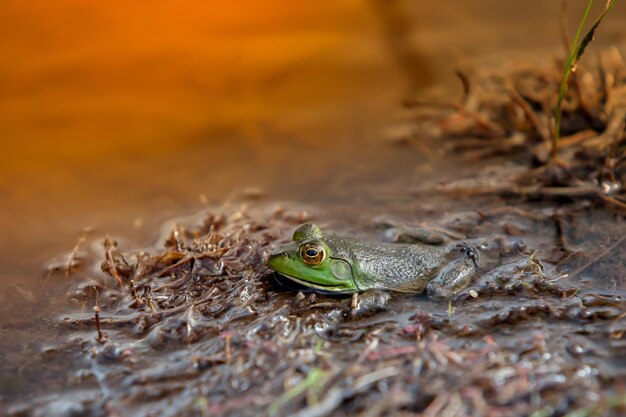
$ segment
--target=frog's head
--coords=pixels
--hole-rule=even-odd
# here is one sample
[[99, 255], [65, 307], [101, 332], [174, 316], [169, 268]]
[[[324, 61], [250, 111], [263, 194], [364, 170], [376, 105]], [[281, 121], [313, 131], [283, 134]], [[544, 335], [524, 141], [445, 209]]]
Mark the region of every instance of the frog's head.
[[304, 286], [332, 292], [353, 292], [358, 290], [353, 278], [351, 265], [345, 260], [333, 257], [329, 246], [325, 243], [323, 234], [320, 228], [314, 224], [307, 223], [298, 227], [293, 234], [292, 242], [278, 247], [269, 257], [268, 266], [275, 271]]

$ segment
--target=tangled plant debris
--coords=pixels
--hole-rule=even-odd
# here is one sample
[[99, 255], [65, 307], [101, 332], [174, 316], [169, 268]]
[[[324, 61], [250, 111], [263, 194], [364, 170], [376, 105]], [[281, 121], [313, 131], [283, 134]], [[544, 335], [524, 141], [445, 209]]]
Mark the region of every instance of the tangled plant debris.
[[[559, 63], [543, 67], [521, 65], [512, 70], [504, 70], [499, 74], [474, 74], [458, 72], [466, 89], [462, 102], [449, 104], [447, 115], [436, 114], [436, 135], [450, 139], [448, 147], [473, 161], [503, 155], [522, 164], [525, 168], [508, 173], [501, 172], [497, 181], [479, 185], [453, 184], [438, 188], [439, 191], [472, 194], [492, 194], [504, 196], [518, 196], [531, 199], [589, 199], [620, 210], [626, 209], [626, 68], [618, 48], [612, 48], [601, 53], [595, 65], [578, 65], [572, 79], [572, 85], [562, 103], [561, 137], [558, 141], [558, 159], [549, 163], [553, 125], [552, 117], [562, 76]], [[428, 109], [420, 104], [419, 109]]]

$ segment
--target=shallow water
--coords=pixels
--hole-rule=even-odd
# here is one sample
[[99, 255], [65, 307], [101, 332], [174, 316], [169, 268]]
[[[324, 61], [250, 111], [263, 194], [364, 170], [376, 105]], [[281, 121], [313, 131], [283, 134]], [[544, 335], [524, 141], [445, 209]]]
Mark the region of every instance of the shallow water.
[[[318, 2], [297, 10], [278, 0], [259, 6], [255, 3], [205, 8], [191, 1], [186, 8], [166, 0], [150, 7], [117, 3], [89, 7], [61, 2], [7, 2], [0, 6], [0, 91], [0, 141], [4, 150], [0, 155], [0, 290], [2, 399], [16, 400], [55, 384], [71, 384], [57, 366], [64, 358], [53, 360], [43, 379], [22, 369], [66, 330], [57, 328], [60, 314], [67, 311], [64, 276], [45, 279], [47, 266], [64, 261], [86, 227], [96, 243], [105, 233], [117, 237], [127, 248], [150, 247], [160, 238], [160, 225], [168, 219], [232, 201], [253, 207], [288, 200], [314, 212], [328, 225], [350, 233], [367, 235], [371, 219], [392, 218], [404, 223], [446, 221], [438, 213], [470, 212], [482, 203], [500, 206], [500, 201], [483, 202], [412, 194], [412, 190], [426, 181], [460, 177], [478, 170], [441, 154], [436, 143], [420, 149], [392, 145], [389, 139], [403, 133], [412, 116], [400, 107], [402, 99], [417, 92], [460, 94], [451, 69], [467, 56], [496, 61], [512, 55], [535, 57], [559, 50], [558, 30], [554, 25], [559, 5], [540, 1], [502, 8], [497, 1], [478, 0], [453, 6], [421, 1], [419, 7], [397, 0], [390, 9], [381, 9], [379, 2]], [[595, 264], [577, 274], [577, 284], [623, 297], [623, 275], [619, 275], [619, 260], [624, 258], [624, 244], [610, 262]], [[581, 252], [616, 243], [607, 230], [624, 231], [624, 224], [607, 213], [583, 215], [596, 217], [600, 233], [591, 240], [585, 227], [571, 229], [571, 243]], [[619, 18], [626, 12], [618, 8], [597, 37], [606, 42], [624, 42]], [[548, 248], [556, 241], [552, 236], [540, 238], [529, 231], [525, 234]], [[573, 257], [571, 269], [583, 267], [588, 259]], [[408, 29], [397, 32], [398, 15], [407, 20]]]

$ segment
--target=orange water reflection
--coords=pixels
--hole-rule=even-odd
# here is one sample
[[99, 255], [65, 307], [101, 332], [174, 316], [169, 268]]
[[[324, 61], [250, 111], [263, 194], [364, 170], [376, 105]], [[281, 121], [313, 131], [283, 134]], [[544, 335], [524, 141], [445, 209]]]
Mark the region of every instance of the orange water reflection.
[[[91, 2], [35, 1], [3, 2], [0, 20], [3, 92], [1, 129], [11, 151], [46, 156], [106, 152], [120, 144], [140, 146], [157, 141], [172, 142], [210, 126], [230, 126], [261, 119], [283, 107], [302, 104], [303, 98], [322, 100], [355, 86], [341, 72], [355, 67], [356, 62], [343, 62], [336, 57], [344, 55], [372, 18], [358, 2], [343, 2], [341, 7], [324, 1], [294, 7], [282, 0], [266, 2], [244, 1], [229, 6], [223, 3], [158, 1], [154, 2]], [[360, 40], [362, 54], [367, 59], [374, 51]], [[20, 163], [5, 153], [2, 162], [11, 166]], [[325, 56], [335, 57], [325, 63]], [[334, 67], [332, 73], [323, 66]]]
[[[296, 172], [295, 158], [329, 165], [347, 137], [354, 137], [371, 124], [372, 92], [382, 90], [362, 87], [386, 83], [386, 91], [397, 94], [403, 81], [397, 78], [370, 6], [360, 1], [292, 3], [284, 0], [232, 2], [176, 1], [40, 1], [19, 0], [0, 3], [0, 145], [0, 193], [3, 203], [0, 212], [0, 249], [4, 275], [16, 279], [24, 273], [38, 275], [43, 260], [72, 246], [72, 240], [83, 227], [93, 225], [109, 232], [149, 237], [151, 228], [166, 217], [197, 208], [199, 193], [219, 200], [227, 197], [233, 186], [266, 186], [283, 175], [282, 168]], [[140, 217], [145, 231], [128, 228]]]

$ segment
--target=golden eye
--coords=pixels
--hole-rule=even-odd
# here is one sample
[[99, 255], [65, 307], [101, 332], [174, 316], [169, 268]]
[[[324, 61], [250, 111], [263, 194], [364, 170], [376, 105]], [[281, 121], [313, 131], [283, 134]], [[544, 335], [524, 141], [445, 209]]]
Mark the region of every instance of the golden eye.
[[318, 265], [323, 261], [325, 257], [325, 253], [324, 249], [321, 245], [314, 243], [308, 243], [300, 246], [300, 256], [304, 263], [308, 265]]

